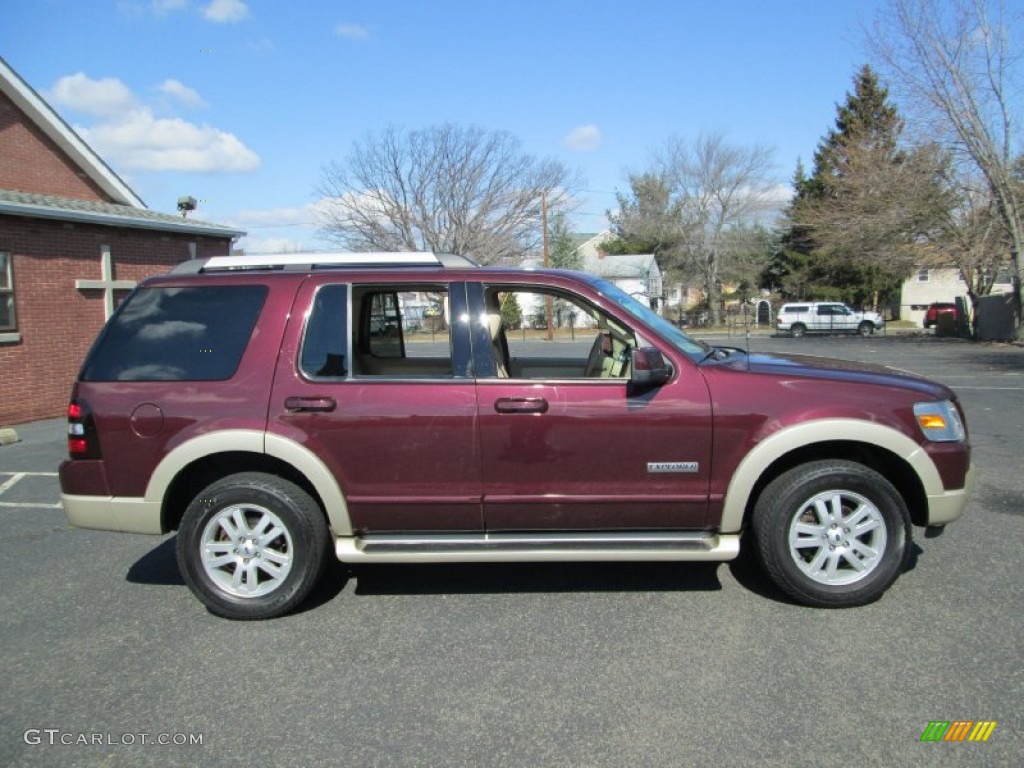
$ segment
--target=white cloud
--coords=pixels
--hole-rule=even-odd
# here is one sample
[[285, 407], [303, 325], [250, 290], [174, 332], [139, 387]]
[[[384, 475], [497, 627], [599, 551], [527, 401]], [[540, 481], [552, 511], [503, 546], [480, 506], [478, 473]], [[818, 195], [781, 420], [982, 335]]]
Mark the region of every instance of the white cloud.
[[187, 4], [188, 0], [152, 0], [151, 7], [154, 13], [161, 16], [165, 15], [171, 12], [183, 9]]
[[53, 104], [77, 112], [101, 118], [116, 115], [132, 108], [136, 105], [136, 101], [129, 88], [116, 78], [104, 78], [97, 80], [92, 79], [80, 71], [79, 73], [61, 78], [45, 96]]
[[218, 23], [231, 23], [240, 21], [249, 16], [249, 10], [246, 4], [240, 0], [212, 0], [203, 10], [203, 16], [208, 20]]
[[242, 228], [261, 227], [315, 226], [318, 203], [311, 203], [300, 207], [286, 207], [267, 209], [242, 209], [231, 216], [232, 223]]
[[198, 93], [198, 92], [175, 79], [167, 79], [157, 88], [160, 92], [171, 97], [184, 106], [190, 108], [204, 108], [208, 106]]
[[248, 254], [273, 254], [298, 253], [313, 250], [302, 241], [281, 237], [271, 237], [263, 238], [253, 237], [246, 235], [239, 240], [237, 246], [242, 249]]
[[589, 124], [574, 128], [569, 132], [563, 140], [563, 144], [572, 151], [591, 152], [597, 150], [603, 140], [599, 128], [595, 125]]
[[138, 108], [118, 120], [101, 123], [91, 128], [78, 129], [84, 138], [99, 154], [118, 166], [149, 171], [211, 172], [215, 171], [242, 172], [255, 170], [260, 164], [259, 156], [243, 144], [235, 135], [207, 125], [198, 125], [179, 118], [156, 118], [148, 108]]
[[335, 29], [336, 34], [340, 37], [347, 39], [356, 40], [366, 39], [369, 35], [368, 30], [360, 25], [348, 23], [344, 23], [338, 25]]
[[[92, 79], [80, 72], [60, 79], [48, 95], [52, 103], [98, 119], [94, 124], [77, 128], [80, 135], [103, 157], [117, 167], [128, 170], [206, 172], [218, 171], [237, 172], [253, 171], [260, 166], [260, 158], [233, 134], [206, 124], [199, 125], [176, 117], [157, 117], [149, 106], [140, 103], [128, 87], [116, 78]], [[157, 88], [184, 103], [201, 104], [202, 100], [194, 90], [170, 78]]]

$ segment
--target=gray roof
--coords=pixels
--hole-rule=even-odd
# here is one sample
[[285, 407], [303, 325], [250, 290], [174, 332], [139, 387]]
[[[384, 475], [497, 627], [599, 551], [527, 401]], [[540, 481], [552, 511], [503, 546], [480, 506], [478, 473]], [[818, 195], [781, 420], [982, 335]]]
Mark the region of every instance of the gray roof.
[[243, 236], [246, 232], [219, 225], [127, 205], [61, 197], [9, 190], [0, 190], [0, 214], [52, 219], [121, 227], [156, 230], [168, 233], [177, 233], [230, 238]]

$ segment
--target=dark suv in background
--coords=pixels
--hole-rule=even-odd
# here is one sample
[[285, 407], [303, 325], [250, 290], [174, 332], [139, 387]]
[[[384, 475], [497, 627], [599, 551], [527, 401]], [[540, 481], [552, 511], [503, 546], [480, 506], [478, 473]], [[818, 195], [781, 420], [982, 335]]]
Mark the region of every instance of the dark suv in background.
[[[64, 507], [72, 523], [84, 527], [156, 534], [177, 530], [177, 557], [185, 582], [212, 612], [235, 619], [271, 618], [293, 609], [309, 595], [331, 554], [348, 563], [555, 561], [725, 561], [737, 556], [742, 536], [773, 580], [798, 602], [825, 607], [858, 605], [877, 599], [904, 569], [910, 554], [912, 525], [940, 527], [960, 516], [970, 488], [970, 452], [960, 404], [947, 387], [900, 371], [802, 356], [775, 357], [697, 342], [609, 282], [584, 274], [556, 271], [479, 268], [464, 259], [426, 254], [297, 254], [277, 257], [221, 257], [185, 263], [167, 275], [146, 280], [125, 300], [95, 342], [74, 385], [68, 412], [70, 458], [60, 468]], [[573, 317], [574, 340], [548, 342], [512, 325], [551, 302], [561, 317]]]

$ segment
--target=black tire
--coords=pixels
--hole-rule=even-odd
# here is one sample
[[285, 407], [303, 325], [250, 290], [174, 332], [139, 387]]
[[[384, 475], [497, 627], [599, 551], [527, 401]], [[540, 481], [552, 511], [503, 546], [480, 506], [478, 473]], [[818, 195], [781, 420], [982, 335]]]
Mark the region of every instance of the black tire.
[[182, 576], [192, 591], [213, 614], [230, 619], [255, 620], [274, 618], [290, 612], [306, 599], [321, 578], [330, 550], [329, 530], [321, 510], [309, 494], [293, 483], [272, 475], [251, 472], [231, 475], [208, 486], [191, 503], [184, 514], [177, 537], [177, 557]]
[[875, 327], [873, 323], [869, 321], [864, 321], [859, 324], [858, 329], [858, 333], [862, 336], [869, 336], [874, 333]]
[[[906, 567], [911, 552], [911, 521], [904, 501], [897, 490], [880, 474], [854, 461], [828, 460], [803, 464], [783, 474], [767, 485], [754, 507], [752, 526], [760, 563], [774, 583], [789, 596], [806, 605], [830, 608], [849, 607], [872, 603], [882, 595]], [[854, 524], [846, 528], [842, 522]]]
[[793, 323], [790, 328], [790, 332], [792, 336], [797, 338], [802, 337], [806, 334], [806, 326], [801, 323]]

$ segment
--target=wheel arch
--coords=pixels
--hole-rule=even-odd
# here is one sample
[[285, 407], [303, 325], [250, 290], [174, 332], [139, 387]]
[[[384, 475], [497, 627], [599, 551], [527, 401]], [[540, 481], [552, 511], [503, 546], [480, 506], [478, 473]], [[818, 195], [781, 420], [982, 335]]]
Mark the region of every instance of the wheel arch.
[[892, 483], [903, 497], [914, 525], [926, 525], [928, 520], [928, 495], [942, 492], [941, 477], [927, 453], [916, 443], [901, 432], [886, 426], [852, 419], [828, 419], [795, 425], [769, 436], [750, 451], [737, 468], [727, 489], [720, 528], [723, 533], [736, 533], [746, 525], [761, 491], [775, 478], [792, 468], [806, 462], [823, 459], [844, 459], [856, 461], [876, 471]]
[[352, 529], [344, 494], [330, 471], [319, 458], [308, 449], [289, 439], [253, 430], [227, 430], [190, 439], [169, 452], [154, 471], [146, 490], [145, 500], [161, 503], [161, 527], [164, 532], [176, 529], [190, 500], [209, 484], [227, 475], [248, 471], [264, 472], [293, 482], [311, 495], [320, 507], [334, 535], [350, 535]]

